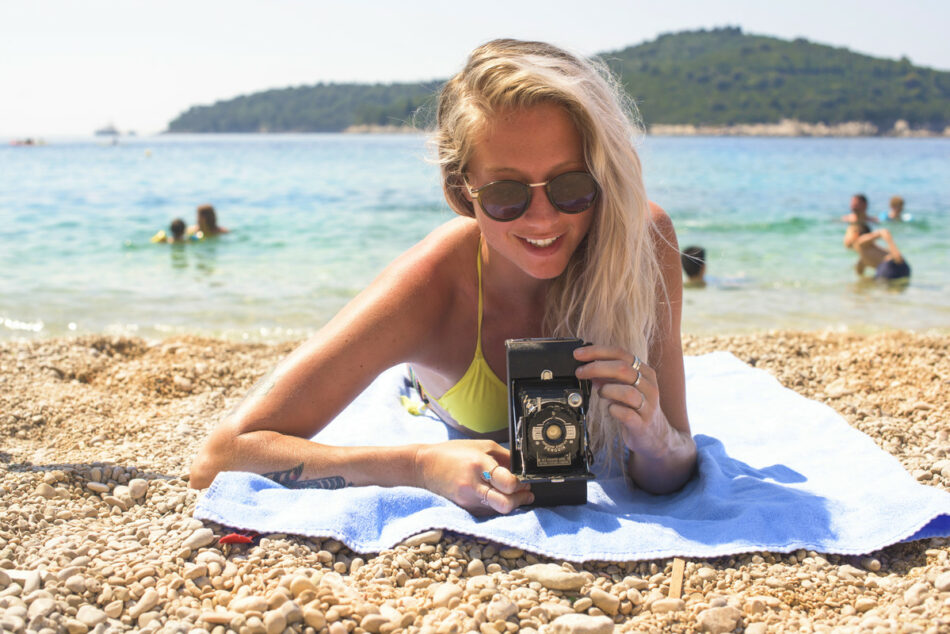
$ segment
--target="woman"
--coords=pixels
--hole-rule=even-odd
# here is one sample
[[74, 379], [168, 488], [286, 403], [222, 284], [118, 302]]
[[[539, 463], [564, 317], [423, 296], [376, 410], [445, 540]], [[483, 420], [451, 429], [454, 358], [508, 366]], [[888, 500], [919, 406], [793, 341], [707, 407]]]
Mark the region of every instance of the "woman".
[[189, 235], [193, 236], [197, 239], [203, 239], [220, 235], [226, 233], [230, 233], [228, 229], [217, 224], [217, 219], [215, 210], [213, 206], [209, 204], [204, 204], [197, 207], [197, 224], [188, 228]]
[[[409, 485], [427, 488], [476, 513], [506, 513], [533, 500], [530, 488], [510, 473], [508, 452], [495, 441], [507, 437], [505, 339], [575, 335], [595, 344], [576, 350], [579, 378], [593, 380], [595, 389], [589, 426], [593, 449], [619, 455], [622, 440], [624, 463], [633, 482], [654, 493], [678, 489], [694, 470], [696, 451], [687, 420], [679, 325], [682, 287], [675, 234], [667, 214], [645, 198], [639, 161], [631, 142], [632, 129], [615, 85], [591, 63], [544, 43], [498, 40], [475, 49], [463, 70], [446, 84], [440, 95], [435, 138], [446, 200], [461, 217], [444, 224], [400, 257], [307, 343], [295, 351], [211, 434], [192, 466], [191, 485], [205, 488], [221, 470], [251, 470], [281, 481], [313, 481], [313, 485]], [[424, 395], [447, 424], [465, 431], [470, 438], [437, 444], [390, 447], [332, 447], [309, 441], [384, 369], [407, 361]]]
[[[867, 199], [860, 195], [855, 195], [852, 200], [853, 217], [847, 229], [843, 240], [844, 246], [857, 252], [859, 256], [855, 269], [858, 275], [862, 275], [867, 267], [874, 269], [876, 278], [882, 280], [895, 280], [910, 277], [911, 270], [894, 241], [890, 231], [886, 228], [871, 230], [867, 213]], [[876, 243], [877, 238], [883, 239], [888, 248], [884, 249]]]

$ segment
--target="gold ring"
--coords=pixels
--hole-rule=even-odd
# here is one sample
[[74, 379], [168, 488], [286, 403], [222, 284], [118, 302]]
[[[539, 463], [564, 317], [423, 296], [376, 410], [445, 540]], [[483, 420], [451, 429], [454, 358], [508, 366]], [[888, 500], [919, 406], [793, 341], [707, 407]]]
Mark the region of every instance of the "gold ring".
[[489, 470], [482, 471], [482, 477], [486, 482], [490, 482], [492, 480], [492, 476], [495, 469], [499, 468], [501, 465], [496, 463], [494, 467]]
[[490, 506], [488, 502], [488, 496], [492, 488], [490, 485], [486, 485], [483, 493], [480, 499], [481, 504], [484, 506]]

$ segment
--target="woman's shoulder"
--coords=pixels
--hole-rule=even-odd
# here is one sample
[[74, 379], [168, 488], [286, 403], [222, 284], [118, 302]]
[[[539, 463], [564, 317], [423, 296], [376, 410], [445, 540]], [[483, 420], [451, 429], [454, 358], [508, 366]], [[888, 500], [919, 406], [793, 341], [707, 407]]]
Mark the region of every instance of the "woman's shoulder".
[[458, 288], [460, 279], [466, 279], [469, 269], [474, 270], [479, 234], [478, 227], [474, 220], [459, 217], [439, 226], [393, 261], [383, 274], [381, 281], [386, 284], [400, 287], [402, 291], [410, 294], [423, 293], [435, 303], [442, 299], [449, 299]]

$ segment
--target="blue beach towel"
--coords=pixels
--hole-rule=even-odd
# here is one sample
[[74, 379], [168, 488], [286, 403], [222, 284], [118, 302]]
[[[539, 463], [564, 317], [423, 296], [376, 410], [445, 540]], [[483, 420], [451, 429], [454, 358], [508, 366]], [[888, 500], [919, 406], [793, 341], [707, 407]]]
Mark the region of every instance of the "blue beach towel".
[[[703, 558], [753, 551], [789, 552], [800, 548], [839, 554], [864, 554], [901, 541], [950, 535], [950, 493], [917, 483], [895, 458], [878, 448], [868, 436], [856, 430], [830, 408], [783, 387], [768, 373], [749, 367], [727, 352], [686, 358], [688, 410], [699, 453], [699, 472], [680, 492], [658, 497], [630, 487], [619, 474], [601, 474], [588, 485], [588, 505], [518, 510], [511, 515], [477, 518], [445, 499], [420, 488], [367, 486], [333, 490], [288, 489], [258, 475], [242, 472], [220, 473], [199, 501], [194, 517], [244, 529], [336, 538], [356, 552], [375, 552], [390, 548], [413, 534], [438, 527], [568, 561], [629, 561], [677, 556]], [[400, 403], [400, 395], [416, 397], [407, 385], [405, 365], [385, 372], [315, 438], [323, 443], [345, 445], [383, 445], [444, 441], [458, 436], [431, 413], [413, 417]]]

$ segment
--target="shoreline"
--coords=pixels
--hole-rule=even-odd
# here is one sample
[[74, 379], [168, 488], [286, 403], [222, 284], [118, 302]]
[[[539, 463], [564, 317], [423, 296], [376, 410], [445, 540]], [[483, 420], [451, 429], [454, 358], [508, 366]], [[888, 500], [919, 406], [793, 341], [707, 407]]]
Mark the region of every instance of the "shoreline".
[[[674, 577], [672, 560], [571, 565], [586, 581], [575, 593], [527, 585], [519, 569], [537, 562], [563, 563], [450, 533], [433, 532], [417, 543], [378, 553], [354, 553], [335, 540], [266, 534], [257, 545], [217, 545], [228, 528], [191, 519], [197, 493], [187, 487], [187, 470], [193, 453], [210, 428], [271, 367], [297, 343], [243, 343], [191, 336], [149, 341], [137, 338], [89, 335], [0, 343], [0, 626], [15, 631], [50, 629], [80, 634], [105, 628], [225, 633], [274, 631], [331, 632], [457, 631], [508, 632], [556, 631], [546, 625], [560, 614], [575, 613], [590, 626], [610, 620], [622, 630], [723, 631], [826, 631], [833, 628], [932, 631], [950, 627], [950, 538], [896, 544], [861, 557], [806, 552], [745, 554], [708, 560], [687, 559], [680, 603], [666, 597]], [[950, 492], [950, 334], [801, 332], [775, 331], [752, 334], [684, 336], [684, 353], [696, 355], [721, 348], [770, 373], [789, 389], [829, 405], [896, 459], [919, 481]]]
[[[721, 125], [711, 124], [660, 124], [644, 125], [648, 136], [709, 136], [772, 137], [825, 137], [842, 138], [865, 137], [918, 138], [950, 138], [950, 126], [946, 126], [942, 131], [925, 128], [913, 128], [904, 120], [897, 120], [891, 129], [884, 129], [866, 121], [853, 121], [834, 124], [804, 122], [793, 119], [783, 119], [777, 123], [742, 123]], [[425, 134], [428, 132], [411, 125], [379, 125], [361, 124], [349, 126], [342, 131], [343, 134]]]

